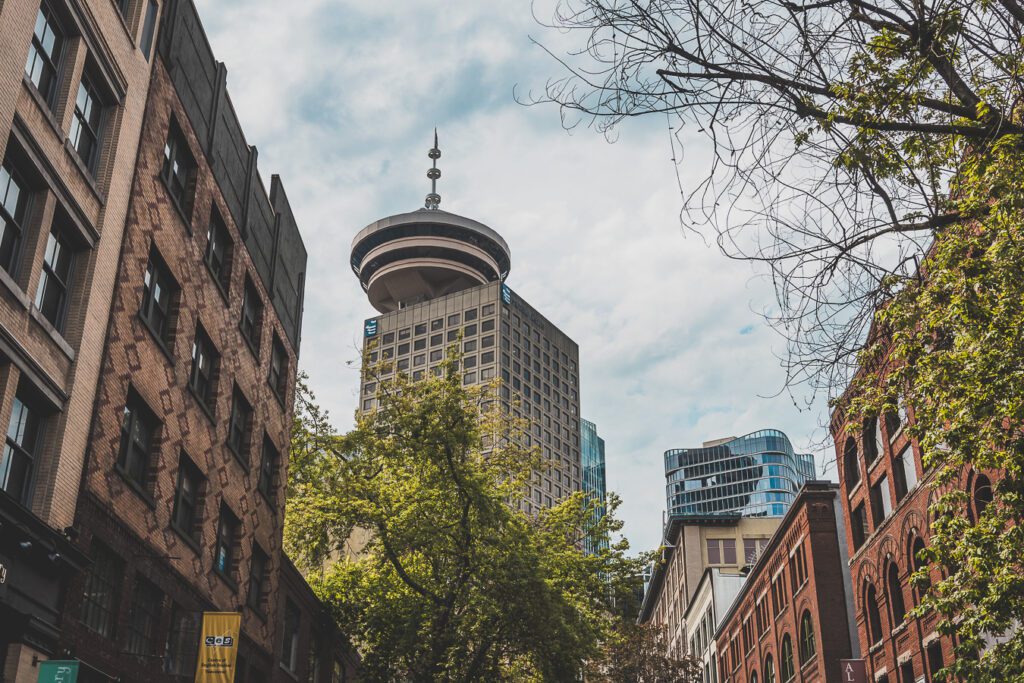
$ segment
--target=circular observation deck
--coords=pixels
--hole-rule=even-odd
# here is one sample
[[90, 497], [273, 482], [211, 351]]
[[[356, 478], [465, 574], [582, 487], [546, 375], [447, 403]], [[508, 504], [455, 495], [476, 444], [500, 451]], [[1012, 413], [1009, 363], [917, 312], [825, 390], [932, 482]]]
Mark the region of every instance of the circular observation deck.
[[502, 281], [507, 277], [510, 267], [510, 253], [508, 245], [494, 230], [474, 220], [436, 209], [420, 209], [415, 211], [383, 218], [362, 229], [353, 239], [350, 264], [374, 308], [384, 313], [490, 282]]

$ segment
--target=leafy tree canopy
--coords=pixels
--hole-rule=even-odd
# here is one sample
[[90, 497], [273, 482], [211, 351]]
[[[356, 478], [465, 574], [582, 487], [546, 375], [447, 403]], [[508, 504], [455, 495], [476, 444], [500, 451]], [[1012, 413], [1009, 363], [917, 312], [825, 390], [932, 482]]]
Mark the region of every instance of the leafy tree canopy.
[[[525, 447], [525, 423], [507, 415], [496, 399], [496, 386], [464, 387], [453, 360], [438, 375], [414, 383], [403, 375], [379, 381], [378, 408], [358, 417], [354, 430], [340, 437], [329, 437], [307, 389], [299, 394], [309, 404], [296, 422], [297, 460], [293, 462], [286, 523], [286, 548], [361, 651], [366, 679], [378, 681], [577, 681], [584, 661], [596, 659], [616, 620], [612, 597], [631, 588], [640, 564], [625, 557], [625, 540], [589, 557], [581, 552], [583, 534], [607, 535], [622, 527], [612, 514], [619, 501], [610, 496], [608, 516], [595, 520], [589, 502], [579, 493], [532, 517], [520, 511], [517, 504], [535, 473], [549, 466], [534, 447]], [[365, 530], [369, 540], [359, 557], [344, 559], [344, 544], [355, 528]]]

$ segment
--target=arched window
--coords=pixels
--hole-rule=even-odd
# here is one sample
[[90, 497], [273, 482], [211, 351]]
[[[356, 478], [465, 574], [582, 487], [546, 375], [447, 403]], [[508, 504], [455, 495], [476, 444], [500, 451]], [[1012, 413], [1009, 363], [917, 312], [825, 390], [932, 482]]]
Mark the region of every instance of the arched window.
[[781, 679], [784, 683], [792, 679], [795, 675], [795, 670], [793, 653], [791, 639], [789, 634], [785, 634], [782, 640], [780, 656], [780, 669]]
[[809, 610], [804, 612], [801, 621], [799, 637], [800, 649], [800, 660], [801, 666], [815, 656], [816, 652], [816, 647], [814, 627]]
[[774, 664], [771, 654], [770, 654], [765, 657], [763, 672], [763, 683], [776, 683]]
[[888, 600], [890, 608], [891, 623], [895, 626], [902, 623], [905, 619], [906, 613], [905, 605], [902, 588], [899, 578], [898, 565], [894, 562], [890, 562], [887, 571], [886, 580], [888, 596]]
[[853, 488], [859, 482], [861, 477], [856, 440], [852, 436], [847, 438], [844, 446], [843, 461], [844, 479], [848, 490]]
[[756, 671], [753, 671], [750, 676], [750, 683], [758, 683], [758, 676]]
[[873, 585], [866, 583], [864, 591], [863, 605], [866, 613], [866, 617], [868, 628], [868, 637], [869, 641], [872, 645], [881, 641], [882, 637], [882, 629], [876, 591]]
[[[909, 541], [909, 563], [913, 568], [915, 573], [925, 569], [929, 566], [927, 562], [921, 555], [925, 548], [924, 540], [919, 536], [913, 534]], [[915, 600], [915, 604], [918, 604], [923, 596], [930, 588], [930, 578], [927, 583], [921, 586], [915, 586], [913, 592]]]
[[992, 488], [990, 479], [984, 474], [979, 472], [974, 476], [971, 494], [971, 502], [973, 517], [973, 521], [979, 521], [988, 505], [992, 502], [993, 498]]
[[862, 434], [862, 441], [864, 445], [865, 459], [868, 464], [872, 463], [879, 456], [884, 453], [884, 447], [880, 421], [876, 416], [872, 416], [865, 421]]

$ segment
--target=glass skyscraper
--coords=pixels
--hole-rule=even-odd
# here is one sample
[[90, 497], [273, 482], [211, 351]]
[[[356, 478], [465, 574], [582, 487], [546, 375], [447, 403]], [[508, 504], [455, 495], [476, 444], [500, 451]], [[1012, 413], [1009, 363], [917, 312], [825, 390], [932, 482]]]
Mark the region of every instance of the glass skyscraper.
[[[605, 454], [605, 442], [597, 433], [596, 424], [582, 418], [581, 423], [582, 491], [600, 502], [594, 513], [595, 521], [606, 513], [604, 502], [606, 493]], [[602, 548], [607, 548], [609, 543], [607, 538], [597, 541], [588, 538], [584, 542], [584, 549], [589, 555]]]
[[785, 433], [769, 428], [733, 439], [707, 443], [701, 448], [667, 450], [664, 455], [667, 484], [667, 502], [669, 515], [684, 517], [707, 517], [739, 514], [746, 517], [780, 517], [785, 514], [805, 480], [814, 479], [814, 459], [812, 454], [797, 454]]

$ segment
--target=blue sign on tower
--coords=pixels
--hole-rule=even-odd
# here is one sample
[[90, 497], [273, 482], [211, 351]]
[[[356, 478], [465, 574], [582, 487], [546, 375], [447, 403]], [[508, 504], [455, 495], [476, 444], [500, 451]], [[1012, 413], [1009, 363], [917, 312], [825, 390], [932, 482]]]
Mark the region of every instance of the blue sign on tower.
[[512, 293], [510, 288], [506, 285], [502, 284], [501, 293], [502, 298], [503, 302], [507, 305], [511, 304], [512, 297]]
[[364, 328], [364, 336], [368, 338], [368, 337], [372, 337], [377, 335], [378, 329], [378, 325], [379, 321], [376, 319], [370, 319], [365, 321]]

